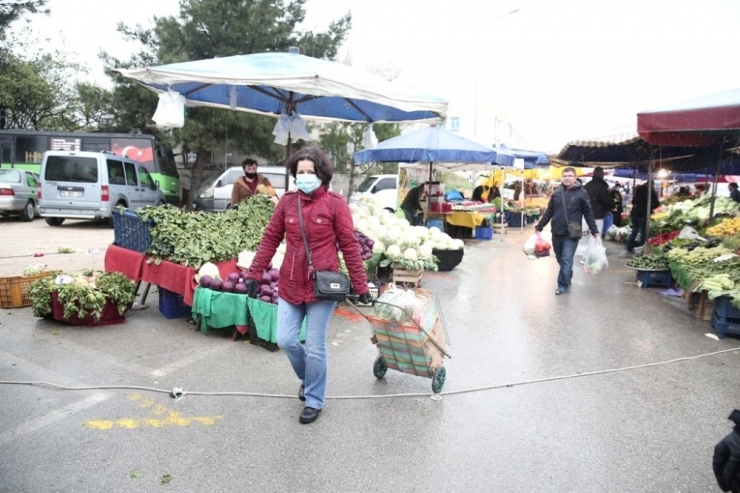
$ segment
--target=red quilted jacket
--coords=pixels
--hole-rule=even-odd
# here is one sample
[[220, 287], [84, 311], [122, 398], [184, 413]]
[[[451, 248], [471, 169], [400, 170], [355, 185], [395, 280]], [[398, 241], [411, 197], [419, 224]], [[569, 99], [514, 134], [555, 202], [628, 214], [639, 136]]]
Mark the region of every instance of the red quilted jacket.
[[299, 223], [297, 199], [300, 193], [304, 226], [313, 264], [315, 270], [339, 271], [337, 247], [342, 251], [354, 292], [360, 294], [369, 292], [366, 276], [362, 261], [359, 243], [354, 234], [354, 226], [348, 205], [343, 197], [321, 186], [310, 195], [297, 191], [286, 192], [280, 200], [264, 233], [256, 254], [250, 267], [248, 277], [259, 280], [265, 267], [269, 264], [283, 238], [286, 238], [286, 254], [280, 270], [278, 289], [280, 297], [292, 304], [310, 303], [317, 301], [313, 295], [313, 282], [310, 275]]

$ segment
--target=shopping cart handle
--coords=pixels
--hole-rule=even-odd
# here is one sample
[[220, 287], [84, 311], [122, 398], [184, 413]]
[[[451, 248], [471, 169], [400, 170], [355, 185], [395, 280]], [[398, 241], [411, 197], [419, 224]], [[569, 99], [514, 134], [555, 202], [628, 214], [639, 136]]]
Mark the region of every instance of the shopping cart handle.
[[[353, 304], [358, 302], [359, 300], [359, 295], [355, 294], [348, 294], [346, 297], [348, 301], [352, 301], [354, 303]], [[371, 297], [370, 301], [370, 305], [373, 307], [377, 299]]]

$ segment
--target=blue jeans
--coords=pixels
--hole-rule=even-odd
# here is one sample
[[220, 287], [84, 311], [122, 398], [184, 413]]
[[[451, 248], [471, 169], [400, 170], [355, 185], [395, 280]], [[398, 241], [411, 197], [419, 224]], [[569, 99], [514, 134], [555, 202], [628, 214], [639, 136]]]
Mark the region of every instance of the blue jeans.
[[[305, 406], [317, 409], [323, 409], [326, 392], [328, 362], [327, 351], [327, 332], [330, 320], [336, 305], [335, 301], [320, 301], [313, 303], [293, 305], [279, 297], [278, 303], [277, 326], [277, 344], [286, 354], [295, 373], [305, 386]], [[299, 342], [299, 335], [304, 317], [306, 321], [306, 335], [305, 346]]]
[[[628, 252], [632, 252], [635, 246], [641, 246], [645, 244], [647, 232], [646, 231], [647, 221], [645, 217], [639, 218], [631, 217], [631, 224], [632, 230], [626, 246]], [[635, 245], [637, 233], [639, 232], [641, 236], [641, 245]]]
[[552, 240], [553, 247], [560, 269], [557, 280], [559, 288], [569, 289], [573, 273], [573, 261], [579, 240], [569, 238], [567, 235], [553, 235]]

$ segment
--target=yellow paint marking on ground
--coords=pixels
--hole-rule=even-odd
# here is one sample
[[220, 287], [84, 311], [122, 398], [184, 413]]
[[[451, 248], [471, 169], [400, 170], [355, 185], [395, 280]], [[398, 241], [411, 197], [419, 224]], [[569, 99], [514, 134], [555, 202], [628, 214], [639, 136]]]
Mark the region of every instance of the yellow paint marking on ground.
[[217, 421], [222, 419], [222, 416], [207, 416], [189, 417], [183, 416], [178, 412], [170, 409], [165, 406], [158, 404], [154, 401], [139, 394], [131, 394], [128, 399], [137, 403], [138, 407], [145, 409], [152, 408], [152, 414], [157, 417], [137, 418], [121, 418], [113, 420], [94, 420], [88, 421], [82, 426], [98, 430], [109, 430], [114, 428], [133, 429], [144, 427], [148, 427], [159, 428], [167, 426], [189, 427], [193, 424], [197, 424], [205, 426], [213, 426]]

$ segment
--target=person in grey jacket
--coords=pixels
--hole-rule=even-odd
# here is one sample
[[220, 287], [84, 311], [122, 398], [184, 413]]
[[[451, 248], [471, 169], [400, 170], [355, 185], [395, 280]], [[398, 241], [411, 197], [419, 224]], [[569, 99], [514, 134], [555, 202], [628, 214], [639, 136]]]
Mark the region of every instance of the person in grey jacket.
[[[571, 239], [568, 235], [568, 222], [576, 222], [580, 225], [584, 216], [591, 234], [596, 238], [600, 235], [596, 224], [588, 195], [581, 185], [577, 183], [575, 169], [569, 166], [563, 170], [560, 187], [556, 188], [551, 197], [545, 212], [535, 228], [539, 233], [552, 220], [551, 226], [553, 247], [560, 269], [557, 281], [558, 286], [555, 295], [561, 295], [567, 293], [570, 288], [573, 270], [573, 260], [579, 239]], [[566, 218], [566, 206], [567, 208], [567, 221]]]

